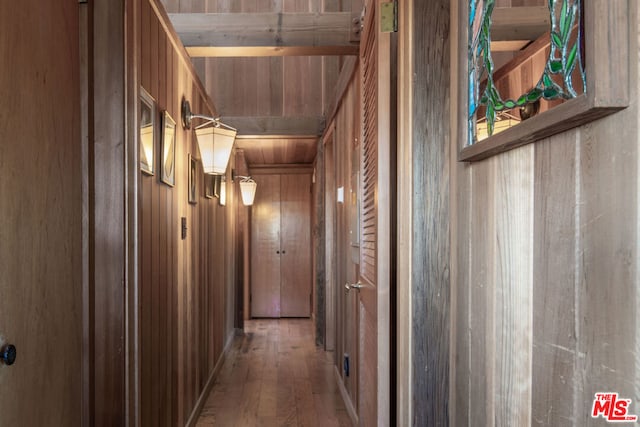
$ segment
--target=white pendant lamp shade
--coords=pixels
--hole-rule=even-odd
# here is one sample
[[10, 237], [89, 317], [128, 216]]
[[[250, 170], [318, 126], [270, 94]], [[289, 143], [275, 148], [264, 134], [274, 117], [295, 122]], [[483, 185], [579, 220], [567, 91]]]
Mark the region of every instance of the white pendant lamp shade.
[[237, 131], [212, 126], [195, 130], [196, 136], [201, 156], [204, 173], [209, 174], [221, 175], [225, 173], [227, 168], [235, 138]]
[[257, 186], [257, 184], [252, 178], [242, 179], [239, 184], [240, 186], [241, 195], [244, 206], [249, 206], [253, 205]]

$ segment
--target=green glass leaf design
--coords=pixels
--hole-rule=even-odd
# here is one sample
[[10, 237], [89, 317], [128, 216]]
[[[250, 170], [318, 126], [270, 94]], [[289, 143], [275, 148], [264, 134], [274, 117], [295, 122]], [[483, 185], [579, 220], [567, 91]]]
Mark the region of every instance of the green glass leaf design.
[[544, 89], [543, 94], [542, 94], [545, 99], [553, 99], [558, 98], [560, 94], [558, 90], [553, 87], [549, 87]]
[[547, 88], [553, 86], [553, 82], [550, 76], [546, 73], [543, 75], [543, 79], [544, 87]]
[[567, 44], [569, 37], [571, 28], [573, 24], [574, 19], [574, 8], [573, 7], [566, 9], [566, 16], [563, 23], [561, 23], [561, 27], [563, 44]]
[[527, 95], [525, 94], [521, 96], [520, 96], [516, 102], [516, 105], [519, 106], [523, 106], [527, 101]]
[[566, 38], [565, 37], [565, 33], [564, 30], [566, 26], [566, 22], [568, 5], [568, 0], [563, 0], [562, 5], [562, 7], [560, 13], [560, 24], [559, 22], [562, 39]]
[[526, 95], [526, 98], [527, 102], [534, 102], [539, 99], [542, 95], [542, 91], [540, 89], [536, 88], [532, 90]]
[[574, 63], [577, 57], [578, 43], [575, 43], [571, 49], [571, 50], [567, 58], [567, 62], [566, 66], [565, 73], [568, 74], [573, 70]]
[[490, 102], [487, 106], [486, 116], [487, 120], [487, 127], [488, 135], [492, 135], [493, 134], [495, 118], [495, 112], [491, 103]]
[[495, 109], [496, 111], [500, 111], [504, 109], [505, 108], [505, 104], [501, 103], [502, 102], [497, 102], [495, 105]]
[[504, 104], [507, 109], [511, 109], [515, 107], [516, 105], [516, 103], [512, 100], [506, 100]]
[[562, 69], [562, 61], [558, 60], [552, 60], [550, 61], [549, 62], [549, 68], [552, 73], [557, 73], [561, 71]]
[[552, 32], [551, 34], [551, 38], [553, 43], [557, 48], [561, 49], [562, 47], [562, 40], [560, 35], [556, 32]]

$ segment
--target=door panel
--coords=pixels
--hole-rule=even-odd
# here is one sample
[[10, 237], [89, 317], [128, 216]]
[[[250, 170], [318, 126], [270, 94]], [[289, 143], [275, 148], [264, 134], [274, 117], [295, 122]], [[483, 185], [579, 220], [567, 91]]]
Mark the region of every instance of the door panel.
[[258, 185], [253, 206], [251, 212], [252, 217], [251, 224], [251, 317], [280, 317], [281, 313], [280, 288], [281, 277], [280, 272], [280, 226], [281, 220], [280, 215], [280, 175], [258, 175], [254, 177]]
[[307, 175], [281, 175], [281, 297], [281, 317], [310, 317], [311, 279], [311, 253], [310, 249], [311, 241], [310, 229], [311, 207], [311, 177]]
[[360, 258], [360, 283], [365, 286], [358, 291], [359, 301], [358, 307], [359, 317], [359, 363], [360, 367], [358, 405], [360, 426], [377, 425], [377, 414], [378, 410], [377, 381], [378, 377], [377, 366], [378, 356], [377, 325], [377, 227], [378, 147], [377, 129], [378, 123], [378, 87], [377, 44], [375, 26], [375, 6], [371, 3], [367, 9], [366, 23], [361, 44], [362, 74], [362, 101], [363, 134], [361, 158], [361, 202], [360, 219], [361, 235]]
[[0, 56], [7, 61], [0, 69], [0, 118], [0, 273], [0, 346], [9, 342], [17, 347], [17, 358], [13, 366], [0, 365], [0, 425], [42, 426], [47, 425], [81, 426], [82, 402], [81, 294], [82, 290], [82, 193], [80, 124], [78, 2], [47, 2], [25, 0], [16, 8], [6, 8], [0, 16]]
[[358, 401], [359, 421], [362, 426], [389, 425], [391, 409], [390, 370], [391, 351], [390, 344], [391, 312], [390, 308], [391, 294], [391, 219], [392, 205], [391, 196], [392, 126], [391, 117], [395, 112], [395, 107], [391, 105], [391, 84], [392, 74], [390, 35], [379, 32], [377, 2], [368, 1], [360, 48], [362, 80], [362, 113], [361, 178], [361, 207], [360, 211], [361, 231], [360, 261], [359, 318], [359, 364], [360, 368]]

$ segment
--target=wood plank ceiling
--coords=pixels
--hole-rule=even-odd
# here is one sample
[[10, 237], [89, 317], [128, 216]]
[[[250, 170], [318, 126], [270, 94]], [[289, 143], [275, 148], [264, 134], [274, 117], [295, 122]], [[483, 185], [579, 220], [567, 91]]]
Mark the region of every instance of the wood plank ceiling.
[[238, 128], [237, 148], [244, 150], [248, 166], [295, 164], [311, 164], [315, 157], [317, 138], [323, 133], [326, 118], [335, 104], [341, 71], [348, 58], [357, 54], [359, 46], [359, 27], [357, 19], [361, 13], [363, 0], [162, 0], [176, 30], [191, 56], [197, 71], [223, 122]]

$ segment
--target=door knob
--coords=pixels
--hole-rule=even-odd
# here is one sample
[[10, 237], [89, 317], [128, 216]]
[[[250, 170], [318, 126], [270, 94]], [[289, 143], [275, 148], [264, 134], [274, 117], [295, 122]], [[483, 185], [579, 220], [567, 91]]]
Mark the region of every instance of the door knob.
[[280, 251], [276, 251], [277, 254], [280, 254]]
[[4, 346], [3, 346], [1, 351], [0, 354], [0, 359], [4, 364], [8, 366], [12, 365], [15, 361], [16, 357], [16, 349], [14, 345], [8, 344]]
[[281, 253], [284, 254], [287, 252], [283, 250]]
[[359, 282], [358, 282], [354, 284], [347, 283], [345, 284], [345, 288], [347, 292], [351, 290], [351, 289], [355, 289], [359, 291], [360, 289], [364, 287], [364, 285]]

